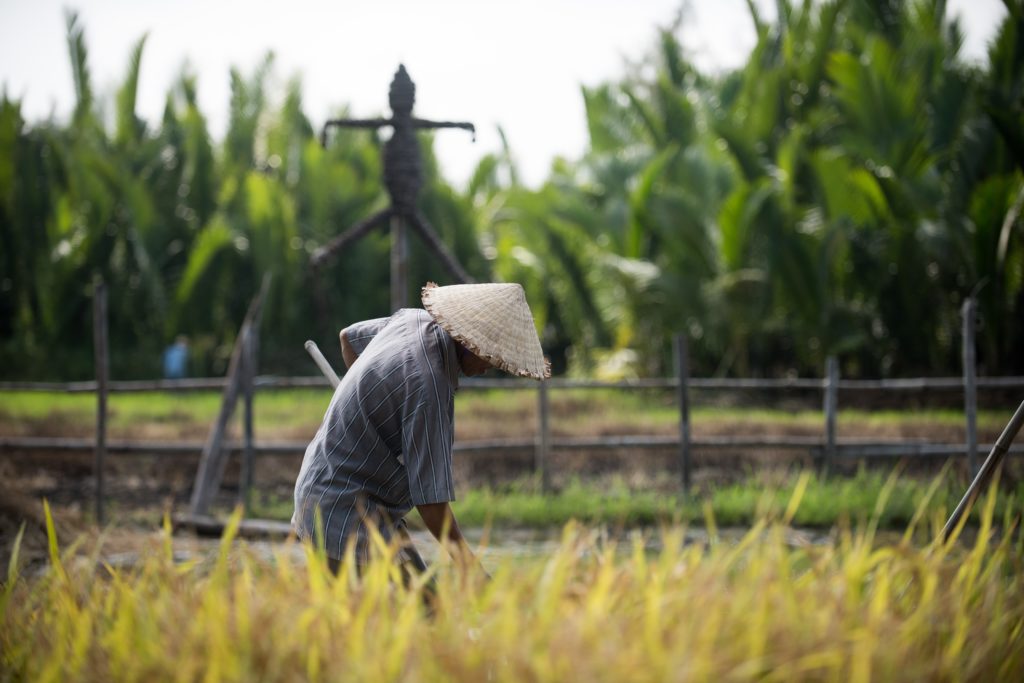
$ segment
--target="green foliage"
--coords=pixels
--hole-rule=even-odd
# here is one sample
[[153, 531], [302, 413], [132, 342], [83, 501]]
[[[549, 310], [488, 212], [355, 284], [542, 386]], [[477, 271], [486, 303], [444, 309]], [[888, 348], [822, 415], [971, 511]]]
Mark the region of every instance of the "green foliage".
[[[113, 376], [120, 378], [157, 376], [162, 348], [178, 334], [189, 334], [193, 374], [222, 374], [241, 320], [265, 273], [275, 276], [263, 317], [262, 357], [274, 372], [300, 372], [308, 368], [300, 344], [313, 336], [328, 350], [336, 345], [336, 329], [353, 320], [387, 314], [387, 249], [384, 235], [372, 235], [321, 273], [331, 319], [321, 319], [314, 303], [308, 257], [317, 247], [382, 206], [377, 139], [361, 134], [342, 135], [327, 150], [320, 148], [302, 111], [300, 82], [289, 81], [279, 105], [272, 83], [273, 57], [269, 54], [250, 75], [232, 69], [229, 128], [223, 146], [213, 144], [196, 98], [196, 76], [185, 70], [169, 94], [160, 126], [150, 128], [134, 112], [146, 37], [139, 40], [130, 52], [125, 80], [118, 91], [112, 129], [107, 131], [92, 91], [85, 32], [76, 14], [68, 13], [66, 30], [78, 105], [68, 129], [25, 125], [18, 104], [4, 95], [0, 109], [0, 229], [4, 243], [0, 283], [0, 358], [5, 378], [84, 378], [92, 375], [91, 345], [82, 341], [91, 329], [92, 284], [102, 277], [110, 292], [110, 337]], [[423, 210], [471, 271], [485, 280], [488, 272], [474, 241], [474, 215], [467, 200], [447, 187], [430, 164]], [[413, 244], [413, 278], [444, 281], [420, 244]]]
[[[982, 330], [987, 369], [1012, 373], [1023, 366], [1002, 340], [1020, 339], [1022, 298], [1015, 267], [1007, 269], [991, 237], [999, 232], [1008, 250], [1021, 228], [1016, 192], [981, 200], [987, 181], [1006, 176], [1004, 160], [1013, 151], [1016, 126], [1006, 125], [987, 101], [1020, 102], [1021, 51], [1015, 49], [1019, 13], [1011, 12], [994, 46], [990, 70], [973, 70], [959, 62], [960, 28], [945, 17], [945, 3], [856, 3], [839, 1], [824, 3], [780, 3], [777, 23], [766, 23], [749, 3], [759, 39], [744, 68], [716, 79], [703, 78], [687, 65], [684, 51], [663, 33], [650, 61], [620, 82], [584, 90], [592, 148], [575, 171], [605, 227], [597, 240], [606, 251], [647, 260], [657, 267], [657, 277], [641, 290], [617, 295], [628, 311], [623, 320], [654, 321], [655, 334], [612, 335], [616, 345], [640, 349], [650, 371], [667, 370], [668, 332], [689, 333], [694, 366], [701, 372], [748, 374], [791, 372], [818, 374], [826, 355], [840, 355], [847, 374], [934, 373], [957, 368], [957, 312], [964, 297], [980, 288], [982, 304], [999, 332]], [[627, 188], [632, 188], [623, 221], [615, 210]], [[607, 289], [615, 280], [600, 278]], [[981, 206], [992, 211], [982, 220]]]
[[[510, 143], [483, 158], [463, 193], [444, 182], [424, 134], [425, 184], [419, 207], [473, 277], [522, 282], [555, 371], [615, 378], [670, 373], [672, 334], [687, 333], [695, 375], [819, 375], [826, 356], [838, 355], [844, 376], [945, 375], [959, 371], [959, 311], [965, 296], [977, 295], [980, 315], [979, 359], [988, 374], [1024, 373], [1024, 230], [1024, 5], [1012, 0], [983, 66], [961, 60], [962, 30], [938, 0], [785, 2], [771, 22], [747, 2], [758, 40], [743, 67], [720, 75], [700, 73], [679, 41], [680, 20], [657, 31], [649, 53], [618, 79], [582, 88], [590, 145], [580, 159], [556, 161], [546, 182], [535, 190], [521, 185]], [[378, 134], [342, 130], [322, 149], [305, 114], [299, 78], [278, 86], [272, 54], [248, 74], [232, 68], [229, 126], [223, 142], [213, 142], [196, 100], [197, 76], [185, 70], [168, 95], [162, 121], [145, 123], [135, 112], [146, 36], [132, 46], [109, 126], [92, 87], [85, 30], [76, 13], [68, 12], [65, 31], [77, 102], [69, 123], [26, 123], [17, 100], [0, 98], [0, 361], [5, 378], [85, 378], [92, 374], [91, 349], [81, 339], [91, 327], [92, 285], [100, 276], [109, 284], [114, 377], [127, 378], [157, 375], [161, 348], [180, 332], [191, 336], [193, 374], [222, 373], [242, 318], [265, 273], [273, 274], [260, 351], [264, 369], [279, 373], [306, 371], [300, 342], [311, 337], [330, 353], [340, 326], [389, 312], [387, 232], [371, 233], [314, 274], [308, 264], [313, 251], [385, 205]], [[449, 281], [431, 254], [412, 237], [409, 300], [426, 280]]]

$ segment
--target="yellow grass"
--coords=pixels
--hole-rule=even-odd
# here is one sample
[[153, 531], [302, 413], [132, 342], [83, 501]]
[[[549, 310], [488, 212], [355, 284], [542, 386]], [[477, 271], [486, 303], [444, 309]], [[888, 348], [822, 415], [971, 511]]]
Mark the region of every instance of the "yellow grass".
[[679, 527], [661, 530], [659, 552], [646, 551], [642, 539], [615, 545], [597, 531], [569, 524], [556, 551], [546, 559], [501, 563], [489, 581], [446, 564], [433, 569], [437, 595], [432, 607], [425, 607], [419, 584], [404, 588], [390, 559], [395, 550], [381, 546], [362, 579], [345, 567], [337, 578], [329, 574], [313, 549], [305, 548], [305, 564], [283, 547], [272, 560], [261, 559], [227, 535], [216, 557], [183, 564], [173, 562], [169, 532], [136, 569], [118, 570], [59, 551], [54, 538], [49, 568], [36, 577], [20, 576], [13, 566], [0, 595], [1, 680], [234, 681], [715, 681], [1024, 680], [1024, 582], [1020, 533], [992, 523], [993, 495], [975, 542], [914, 544], [912, 528], [897, 546], [877, 546], [871, 528], [840, 534], [833, 545], [794, 548], [785, 542], [785, 520], [759, 522], [739, 543], [714, 542], [714, 520], [707, 520], [712, 542], [686, 546]]

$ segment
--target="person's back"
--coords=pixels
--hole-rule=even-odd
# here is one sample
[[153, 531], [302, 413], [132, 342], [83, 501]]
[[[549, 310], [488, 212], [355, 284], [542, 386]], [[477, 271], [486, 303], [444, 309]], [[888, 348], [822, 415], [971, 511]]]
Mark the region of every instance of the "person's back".
[[453, 401], [458, 382], [458, 360], [453, 339], [423, 309], [402, 309], [389, 318], [358, 324], [345, 329], [360, 358], [344, 376], [333, 397], [317, 435], [309, 445], [296, 485], [293, 524], [301, 538], [315, 538], [318, 524], [322, 526], [327, 555], [340, 560], [349, 537], [357, 538], [357, 555], [365, 561], [366, 535], [362, 519], [372, 519], [387, 538], [390, 526], [416, 506], [454, 500], [450, 454], [453, 436]]

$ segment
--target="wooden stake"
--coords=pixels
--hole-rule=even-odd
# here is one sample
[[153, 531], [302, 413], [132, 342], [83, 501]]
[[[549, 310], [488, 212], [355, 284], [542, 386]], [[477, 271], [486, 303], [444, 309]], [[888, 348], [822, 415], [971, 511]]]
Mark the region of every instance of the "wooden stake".
[[829, 356], [826, 361], [826, 374], [824, 390], [825, 438], [822, 466], [823, 473], [827, 474], [836, 454], [836, 431], [839, 373], [838, 362], [835, 356]]
[[550, 489], [550, 474], [548, 464], [550, 445], [550, 425], [549, 418], [550, 408], [547, 382], [543, 380], [538, 385], [538, 430], [535, 451], [535, 470], [540, 477], [542, 493], [547, 493]]
[[691, 480], [691, 433], [690, 424], [688, 347], [685, 335], [677, 334], [674, 338], [674, 345], [678, 383], [678, 399], [680, 411], [680, 432], [679, 455], [684, 495], [690, 492]]
[[975, 334], [976, 320], [976, 302], [973, 297], [969, 297], [963, 302], [962, 311], [963, 377], [966, 427], [965, 437], [968, 467], [971, 476], [975, 476], [978, 472], [977, 465], [977, 399]]
[[95, 496], [95, 513], [98, 526], [105, 524], [104, 503], [104, 464], [106, 452], [106, 426], [109, 370], [107, 289], [103, 279], [98, 277], [95, 281], [94, 292], [94, 352], [95, 356], [97, 405], [96, 440], [94, 463], [94, 475], [96, 483]]
[[258, 338], [258, 331], [254, 328], [250, 328], [243, 352], [244, 366], [243, 393], [243, 421], [244, 443], [243, 454], [241, 466], [239, 492], [239, 503], [243, 505], [246, 511], [250, 510], [252, 506], [251, 494], [253, 485], [255, 461], [253, 412], [254, 396], [254, 382], [256, 374], [256, 365]]

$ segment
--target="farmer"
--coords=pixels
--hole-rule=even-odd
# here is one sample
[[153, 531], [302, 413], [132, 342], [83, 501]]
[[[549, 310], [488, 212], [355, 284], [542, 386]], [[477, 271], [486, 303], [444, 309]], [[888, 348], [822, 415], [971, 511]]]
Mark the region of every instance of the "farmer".
[[551, 376], [522, 287], [517, 284], [476, 284], [439, 287], [430, 282], [421, 290], [424, 309], [401, 309], [391, 316], [353, 324], [340, 332], [342, 354], [348, 370], [335, 392], [319, 430], [307, 448], [295, 488], [295, 510], [291, 523], [300, 538], [323, 544], [332, 570], [337, 571], [349, 543], [354, 543], [357, 566], [368, 562], [368, 524], [373, 524], [387, 541], [397, 532], [404, 535], [404, 516], [415, 506], [428, 530], [440, 541], [446, 532], [453, 557], [462, 562], [475, 561], [449, 506], [454, 497], [452, 468], [453, 404], [459, 373], [475, 377], [493, 366], [515, 375], [540, 379]]

